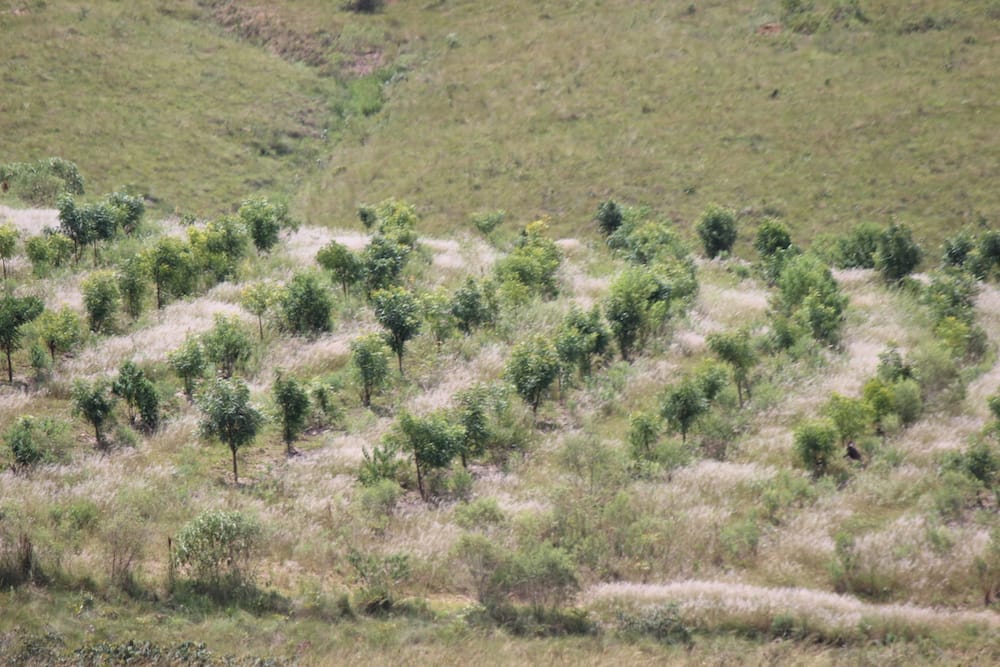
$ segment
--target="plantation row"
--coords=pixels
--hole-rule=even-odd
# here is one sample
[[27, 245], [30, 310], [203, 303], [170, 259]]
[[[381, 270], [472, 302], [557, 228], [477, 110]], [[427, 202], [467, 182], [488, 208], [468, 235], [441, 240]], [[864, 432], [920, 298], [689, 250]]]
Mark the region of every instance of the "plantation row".
[[[59, 375], [60, 364], [92, 338], [140, 326], [146, 309], [202, 292], [223, 281], [245, 281], [294, 224], [282, 206], [265, 200], [248, 200], [235, 215], [202, 224], [189, 222], [182, 237], [144, 233], [142, 202], [116, 193], [95, 204], [80, 205], [70, 195], [60, 198], [60, 226], [23, 243], [37, 277], [71, 275], [90, 253], [94, 269], [80, 282], [88, 334], [75, 307], [45, 310], [28, 276], [11, 276], [3, 300], [4, 342], [11, 382], [15, 353], [27, 346], [35, 389], [51, 384], [52, 395], [66, 399], [93, 428], [97, 446], [127, 445], [156, 432], [193, 402], [198, 409], [201, 436], [229, 447], [234, 481], [238, 481], [237, 453], [256, 440], [271, 413], [290, 456], [304, 428], [350, 428], [348, 414], [367, 409], [393, 415], [393, 425], [382, 440], [368, 443], [356, 475], [362, 502], [390, 514], [404, 489], [417, 490], [423, 500], [469, 499], [476, 481], [470, 465], [505, 468], [513, 455], [531, 456], [546, 418], [538, 416], [549, 397], [564, 403], [617, 371], [614, 356], [631, 363], [669, 339], [670, 324], [683, 318], [698, 294], [696, 262], [675, 230], [637, 210], [606, 201], [595, 218], [614, 260], [624, 262], [600, 302], [587, 310], [573, 305], [547, 331], [522, 337], [516, 326], [519, 312], [558, 303], [563, 254], [540, 221], [525, 226], [487, 276], [467, 278], [453, 289], [422, 290], [414, 284], [428, 258], [417, 233], [414, 207], [393, 200], [361, 209], [359, 217], [371, 237], [358, 252], [333, 240], [315, 256], [334, 288], [314, 270], [297, 271], [282, 285], [265, 280], [250, 281], [240, 289], [239, 303], [257, 320], [254, 332], [237, 317], [218, 316], [211, 331], [190, 337], [161, 364], [123, 363], [114, 377], [74, 380], [70, 389]], [[818, 254], [797, 248], [784, 224], [769, 219], [758, 225], [754, 245], [760, 260], [752, 265], [730, 262], [732, 272], [758, 276], [774, 289], [767, 323], [709, 334], [705, 342], [712, 356], [679, 372], [644, 409], [629, 413], [623, 480], [614, 481], [608, 451], [594, 441], [568, 442], [562, 465], [585, 479], [591, 492], [614, 500], [597, 519], [568, 508], [563, 526], [523, 537], [512, 546], [493, 538], [508, 519], [496, 503], [485, 497], [459, 506], [454, 517], [468, 532], [455, 544], [452, 557], [466, 569], [489, 619], [509, 626], [537, 622], [588, 629], [590, 624], [555, 612], [586, 578], [633, 577], [634, 562], [655, 556], [656, 542], [611, 529], [634, 523], [638, 509], [612, 492], [641, 481], [662, 481], [704, 455], [722, 459], [749, 411], [763, 409], [753, 396], [787, 361], [811, 356], [839, 342], [848, 302], [829, 267], [875, 267], [893, 289], [913, 294], [929, 313], [940, 345], [907, 358], [889, 347], [859, 397], [832, 395], [816, 419], [798, 425], [793, 436], [796, 460], [820, 484], [824, 476], [844, 483], [855, 471], [842, 455], [850, 442], [864, 463], [886, 455], [885, 440], [917, 421], [925, 409], [941, 409], [961, 395], [970, 367], [990, 351], [972, 307], [979, 281], [991, 277], [1000, 256], [997, 234], [959, 235], [947, 243], [942, 266], [926, 284], [907, 278], [922, 258], [906, 227], [860, 226]], [[246, 513], [212, 511], [193, 520], [177, 533], [170, 561], [196, 590], [224, 599], [259, 596], [253, 567], [266, 528]], [[408, 348], [422, 337], [434, 340], [428, 351], [468, 337], [510, 345], [499, 381], [475, 383], [451, 396], [448, 407], [412, 413], [399, 400], [411, 385], [405, 374]], [[301, 378], [276, 370], [267, 411], [253, 404], [246, 375], [255, 373], [260, 348], [294, 337], [320, 338], [331, 331], [336, 308], [349, 312], [357, 299], [378, 330], [350, 341], [350, 364], [332, 375]], [[992, 425], [985, 436], [942, 463], [949, 480], [937, 500], [940, 514], [961, 522], [971, 499], [996, 489], [999, 462]], [[371, 612], [392, 610], [414, 566], [407, 554], [351, 550], [347, 561], [357, 574], [356, 607]], [[19, 418], [4, 436], [14, 466], [28, 476], [37, 463], [68, 460], [67, 425], [52, 417]], [[30, 532], [2, 532], [4, 586], [40, 578]], [[763, 520], [778, 525], [817, 492], [793, 477], [785, 477], [760, 498]], [[738, 235], [736, 216], [712, 206], [696, 226], [706, 257], [727, 257]], [[859, 572], [849, 536], [838, 540], [835, 587], [863, 595], [880, 595]], [[758, 519], [748, 516], [731, 526], [724, 547], [733, 564], [751, 560], [759, 539]], [[997, 537], [982, 561], [982, 586], [988, 599], [998, 585]], [[504, 216], [499, 212], [475, 217], [476, 229], [493, 239]], [[114, 562], [109, 579], [128, 588], [134, 559]], [[9, 226], [2, 231], [4, 261], [18, 256], [18, 234]], [[108, 439], [118, 401], [129, 425]], [[650, 633], [679, 622], [668, 613]], [[509, 606], [510, 599], [530, 604], [529, 615]], [[265, 337], [265, 322], [279, 332], [278, 342]], [[523, 401], [525, 413], [507, 399], [513, 394]]]

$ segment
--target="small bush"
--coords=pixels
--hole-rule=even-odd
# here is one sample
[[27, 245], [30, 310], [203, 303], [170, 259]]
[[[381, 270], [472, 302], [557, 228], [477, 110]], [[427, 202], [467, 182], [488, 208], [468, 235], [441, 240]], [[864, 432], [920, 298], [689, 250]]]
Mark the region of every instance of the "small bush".
[[732, 211], [716, 206], [710, 206], [702, 215], [697, 225], [697, 231], [701, 239], [705, 253], [710, 258], [714, 258], [723, 253], [729, 253], [737, 238], [737, 231], [735, 215]]
[[794, 432], [794, 448], [801, 463], [817, 477], [826, 474], [831, 464], [836, 458], [837, 429], [833, 423], [827, 419], [809, 421], [802, 424]]
[[675, 603], [643, 609], [635, 612], [628, 612], [620, 610], [616, 613], [616, 621], [619, 634], [625, 638], [632, 640], [644, 637], [649, 637], [662, 644], [691, 646], [693, 642], [692, 634], [690, 630], [683, 622], [680, 617], [679, 607]]
[[473, 215], [471, 221], [473, 226], [481, 233], [485, 236], [489, 236], [492, 232], [504, 222], [506, 215], [505, 210], [496, 210], [498, 211], [483, 212]]
[[457, 506], [454, 512], [455, 522], [460, 526], [467, 529], [481, 529], [505, 523], [507, 517], [494, 498], [480, 498], [468, 503]]
[[174, 541], [173, 559], [176, 566], [190, 575], [193, 580], [215, 591], [233, 590], [252, 584], [254, 577], [253, 565], [263, 532], [255, 519], [236, 511], [231, 512], [216, 510], [205, 512], [185, 526]]
[[352, 549], [347, 558], [348, 562], [355, 570], [360, 589], [355, 593], [355, 605], [368, 614], [380, 614], [392, 611], [399, 597], [398, 587], [410, 574], [411, 569], [408, 555], [401, 553], [392, 554], [387, 556], [363, 553]]

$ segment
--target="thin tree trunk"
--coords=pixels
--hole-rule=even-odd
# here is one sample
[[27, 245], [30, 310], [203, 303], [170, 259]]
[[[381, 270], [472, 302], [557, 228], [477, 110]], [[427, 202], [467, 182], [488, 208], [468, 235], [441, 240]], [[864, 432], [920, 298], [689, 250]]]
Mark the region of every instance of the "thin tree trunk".
[[421, 468], [415, 456], [415, 465], [417, 473], [418, 488], [421, 496], [422, 500], [426, 501], [426, 496], [423, 485], [422, 478]]
[[237, 451], [235, 447], [231, 447], [232, 459], [233, 472], [234, 478], [234, 484], [238, 485], [237, 459]]
[[11, 351], [8, 347], [6, 350], [6, 355], [8, 370], [8, 382], [11, 383], [13, 382], [12, 365], [11, 355]]

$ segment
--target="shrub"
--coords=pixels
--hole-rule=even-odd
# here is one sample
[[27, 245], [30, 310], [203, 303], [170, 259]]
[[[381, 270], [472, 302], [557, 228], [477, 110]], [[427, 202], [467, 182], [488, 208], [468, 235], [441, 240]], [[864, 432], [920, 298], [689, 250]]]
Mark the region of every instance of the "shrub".
[[235, 371], [244, 369], [253, 352], [253, 344], [249, 335], [239, 319], [218, 314], [214, 318], [214, 327], [203, 336], [202, 343], [206, 359], [214, 363], [225, 379], [231, 377]]
[[358, 338], [351, 342], [351, 358], [353, 367], [357, 380], [361, 386], [361, 392], [362, 406], [370, 407], [372, 394], [386, 384], [388, 377], [388, 349], [380, 335], [372, 333]]
[[820, 259], [812, 255], [806, 254], [793, 257], [786, 263], [778, 280], [779, 293], [776, 302], [778, 312], [788, 317], [811, 334], [818, 341], [834, 344], [838, 341], [848, 299], [840, 290], [829, 269]]
[[340, 284], [344, 295], [348, 294], [349, 288], [355, 284], [363, 277], [364, 269], [361, 259], [347, 247], [335, 241], [331, 241], [317, 252], [316, 259], [319, 265], [331, 274], [331, 278]]
[[198, 397], [198, 404], [203, 414], [199, 424], [202, 437], [216, 438], [231, 449], [234, 483], [238, 483], [237, 450], [252, 443], [263, 421], [263, 417], [259, 411], [250, 404], [249, 387], [241, 380], [232, 380], [217, 378], [203, 387]]
[[603, 304], [610, 329], [616, 340], [623, 360], [628, 361], [633, 349], [641, 344], [649, 333], [667, 319], [672, 295], [670, 286], [659, 280], [655, 274], [645, 267], [631, 267], [626, 269], [615, 279]]
[[471, 221], [473, 226], [482, 234], [487, 237], [498, 227], [503, 223], [506, 217], [506, 211], [502, 210], [478, 213], [472, 216]]
[[140, 418], [144, 428], [148, 431], [154, 431], [158, 426], [160, 417], [159, 412], [159, 399], [155, 387], [142, 370], [130, 360], [124, 363], [120, 369], [118, 377], [114, 381], [111, 387], [112, 393], [124, 400], [128, 408], [130, 423], [134, 426]]
[[165, 236], [159, 239], [154, 246], [143, 252], [142, 257], [144, 262], [149, 269], [150, 276], [155, 286], [156, 309], [161, 309], [169, 298], [179, 298], [190, 294], [196, 283], [195, 259], [190, 245], [175, 237]]
[[878, 249], [879, 240], [883, 233], [883, 228], [874, 223], [859, 223], [849, 233], [838, 238], [836, 248], [837, 266], [841, 268], [875, 268], [875, 256]]
[[287, 455], [291, 456], [294, 452], [292, 444], [298, 437], [304, 427], [308, 416], [310, 404], [309, 398], [305, 390], [295, 378], [284, 378], [279, 370], [273, 385], [273, 395], [282, 426], [282, 439], [286, 446]]
[[596, 217], [599, 229], [604, 236], [608, 237], [618, 230], [623, 221], [622, 211], [616, 202], [612, 200], [607, 200], [600, 204]]
[[549, 340], [541, 336], [534, 336], [515, 345], [505, 369], [505, 377], [514, 387], [517, 392], [531, 408], [535, 415], [545, 394], [558, 375], [559, 369], [559, 356], [554, 344]]
[[679, 608], [675, 603], [643, 609], [633, 613], [620, 610], [616, 613], [617, 630], [624, 638], [632, 640], [644, 637], [649, 637], [662, 644], [691, 646], [694, 642], [690, 629], [685, 625], [680, 617]]
[[460, 526], [469, 530], [480, 529], [485, 529], [502, 524], [507, 520], [507, 516], [497, 503], [496, 499], [484, 497], [465, 504], [458, 505], [454, 512], [455, 522]]
[[363, 460], [359, 469], [358, 478], [359, 483], [366, 487], [376, 486], [385, 481], [395, 481], [404, 462], [399, 457], [400, 442], [396, 439], [386, 437], [381, 444], [376, 443], [370, 451], [362, 445]]
[[493, 578], [495, 583], [499, 588], [527, 601], [536, 609], [545, 607], [554, 608], [562, 603], [579, 588], [575, 567], [569, 554], [561, 548], [544, 543], [518, 550], [508, 562], [501, 565], [494, 573]]
[[252, 198], [243, 202], [238, 210], [237, 215], [249, 233], [258, 253], [270, 252], [271, 248], [277, 243], [281, 229], [287, 227], [294, 228], [296, 225], [289, 216], [287, 206], [281, 202], [272, 202], [265, 198]]
[[406, 343], [420, 332], [422, 325], [420, 318], [420, 304], [414, 293], [400, 287], [394, 287], [375, 291], [371, 295], [375, 318], [385, 331], [386, 340], [390, 348], [397, 355], [399, 373], [403, 374], [403, 357]]
[[794, 431], [794, 445], [795, 451], [802, 465], [811, 471], [814, 477], [819, 477], [826, 474], [831, 464], [836, 458], [837, 431], [835, 426], [830, 420], [822, 419], [803, 423]]
[[574, 304], [564, 319], [556, 336], [555, 344], [565, 375], [576, 372], [585, 377], [590, 375], [593, 359], [605, 354], [610, 346], [610, 334], [605, 326], [598, 306], [594, 306], [589, 312], [585, 313]]
[[386, 556], [365, 553], [352, 549], [347, 556], [348, 563], [354, 568], [360, 587], [356, 594], [356, 605], [368, 614], [378, 614], [390, 612], [396, 603], [399, 595], [398, 586], [409, 577], [411, 571], [410, 560], [407, 554], [397, 553]]
[[216, 591], [232, 590], [251, 584], [254, 579], [254, 560], [261, 541], [262, 533], [261, 527], [255, 519], [237, 511], [212, 510], [204, 513], [185, 525], [174, 541], [173, 557], [175, 565], [199, 583]]
[[417, 476], [418, 487], [422, 498], [427, 501], [428, 495], [424, 480], [428, 472], [448, 467], [453, 459], [459, 452], [464, 434], [464, 429], [461, 424], [454, 423], [445, 412], [436, 412], [419, 418], [403, 411], [397, 421], [397, 436], [403, 448], [412, 452]]
[[31, 163], [9, 163], [0, 165], [0, 181], [15, 196], [27, 203], [36, 206], [53, 206], [60, 194], [67, 193], [80, 195], [84, 194], [84, 181], [77, 166], [73, 163], [57, 156]]
[[450, 308], [459, 329], [467, 335], [480, 326], [491, 324], [495, 321], [497, 313], [496, 305], [491, 298], [487, 284], [481, 289], [473, 278], [468, 278], [465, 284], [457, 289], [452, 299]]
[[762, 259], [767, 259], [788, 248], [792, 245], [790, 233], [788, 227], [779, 221], [769, 219], [762, 222], [757, 232], [754, 243], [754, 247]]
[[94, 428], [97, 447], [102, 448], [106, 446], [104, 428], [111, 420], [114, 403], [114, 397], [110, 395], [107, 381], [100, 379], [91, 383], [78, 379], [73, 384], [72, 395], [74, 403], [74, 413], [84, 417]]
[[330, 330], [330, 313], [332, 309], [332, 301], [327, 290], [320, 286], [316, 276], [311, 273], [299, 273], [293, 276], [282, 292], [279, 301], [283, 323], [288, 330], [295, 334], [314, 335]]
[[42, 342], [48, 350], [53, 364], [57, 353], [65, 353], [70, 351], [81, 342], [81, 326], [80, 319], [76, 312], [68, 307], [64, 307], [57, 311], [51, 310], [43, 311], [37, 321], [37, 328]]
[[549, 297], [555, 296], [558, 292], [555, 280], [555, 275], [562, 261], [562, 253], [551, 239], [546, 236], [548, 225], [540, 220], [531, 223], [523, 230], [514, 249], [505, 257], [498, 261], [495, 266], [495, 271], [498, 281], [502, 285], [512, 283], [514, 287], [521, 287], [529, 293], [534, 293]]
[[730, 252], [737, 238], [737, 231], [735, 214], [730, 210], [715, 206], [710, 206], [702, 215], [699, 220], [696, 229], [702, 242], [705, 253], [710, 259], [716, 257], [720, 254]]
[[84, 305], [87, 311], [90, 329], [95, 332], [105, 331], [109, 329], [113, 318], [119, 307], [120, 295], [117, 281], [113, 271], [94, 271], [84, 279], [81, 284]]
[[197, 338], [188, 336], [182, 346], [168, 355], [168, 363], [173, 371], [182, 379], [185, 396], [192, 401], [195, 381], [203, 377], [207, 363], [202, 343]]
[[912, 238], [912, 233], [909, 227], [893, 224], [879, 237], [878, 248], [875, 255], [875, 267], [883, 276], [887, 282], [898, 283], [915, 269], [922, 259], [922, 249]]

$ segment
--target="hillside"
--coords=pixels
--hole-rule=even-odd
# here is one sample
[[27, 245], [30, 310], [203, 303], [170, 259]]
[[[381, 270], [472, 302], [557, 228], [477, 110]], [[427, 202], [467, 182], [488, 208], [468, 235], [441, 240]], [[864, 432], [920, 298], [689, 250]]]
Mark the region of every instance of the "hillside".
[[[0, 55], [6, 60], [0, 165], [62, 157], [79, 166], [87, 192], [58, 200], [47, 189], [32, 207], [21, 171], [0, 200], [3, 303], [0, 414], [0, 661], [15, 664], [808, 664], [995, 664], [1000, 658], [1000, 359], [1000, 203], [995, 186], [999, 113], [993, 85], [999, 15], [993, 2], [951, 3], [798, 3], [390, 2], [370, 16], [312, 0], [261, 7], [242, 2], [0, 3]], [[205, 425], [215, 405], [236, 406], [241, 386], [257, 412], [230, 429], [259, 426], [245, 443], [224, 445], [233, 431]], [[309, 406], [289, 439], [282, 426], [299, 387]], [[107, 422], [95, 422], [87, 391], [113, 402]], [[203, 363], [185, 379], [185, 358], [195, 347]], [[720, 253], [702, 240], [712, 220]], [[731, 221], [736, 242], [718, 241]]]

